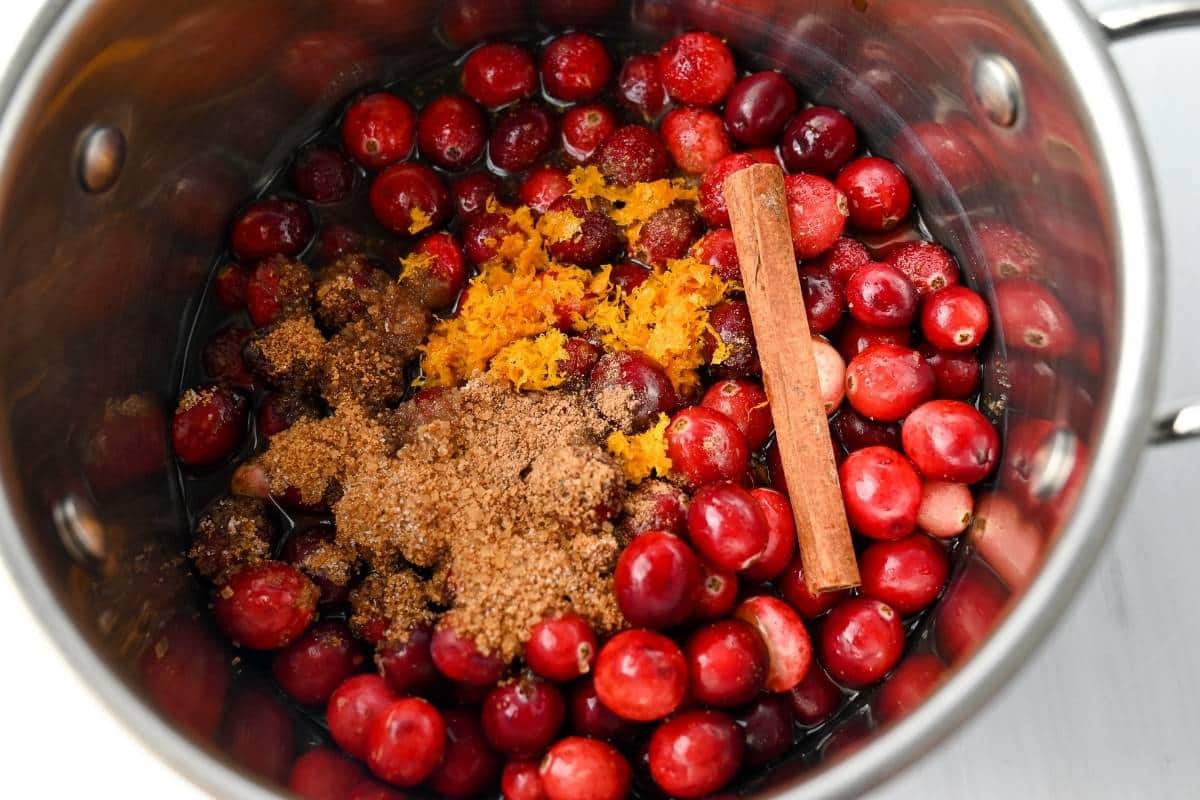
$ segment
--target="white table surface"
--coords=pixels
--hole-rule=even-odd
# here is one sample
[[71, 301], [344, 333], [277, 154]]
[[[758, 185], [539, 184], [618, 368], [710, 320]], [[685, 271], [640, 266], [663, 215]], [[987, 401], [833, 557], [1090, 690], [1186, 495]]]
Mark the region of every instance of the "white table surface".
[[[1200, 798], [1200, 699], [1195, 681], [1200, 677], [1200, 607], [1194, 589], [1200, 556], [1198, 531], [1200, 447], [1199, 443], [1149, 452], [1112, 543], [1083, 592], [1049, 640], [1013, 682], [983, 712], [927, 758], [872, 795], [874, 800], [992, 798]], [[0, 683], [5, 695], [0, 731], [6, 798], [112, 797], [199, 800], [205, 796], [154, 758], [115, 721], [59, 656], [18, 597], [7, 573], [0, 567], [0, 610], [5, 630], [5, 651], [0, 657]], [[1200, 107], [1194, 76], [1200, 68], [1200, 30], [1165, 34], [1119, 46], [1115, 52], [1144, 128], [1159, 182], [1168, 239], [1171, 285], [1162, 398], [1200, 397], [1200, 361], [1195, 354], [1195, 303], [1200, 302], [1200, 255], [1196, 248], [1197, 211], [1200, 207], [1200, 157], [1197, 153]], [[6, 62], [39, 5], [34, 0], [0, 2], [0, 62]], [[1105, 0], [1086, 0], [1092, 9], [1114, 4]]]

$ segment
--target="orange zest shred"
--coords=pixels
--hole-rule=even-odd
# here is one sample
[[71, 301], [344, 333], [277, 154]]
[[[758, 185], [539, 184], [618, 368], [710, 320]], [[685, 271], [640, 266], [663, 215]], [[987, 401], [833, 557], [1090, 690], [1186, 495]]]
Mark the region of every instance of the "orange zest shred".
[[436, 260], [432, 254], [427, 252], [413, 252], [400, 259], [400, 277], [402, 278], [426, 272], [435, 264]]
[[566, 380], [558, 367], [568, 356], [565, 346], [568, 337], [558, 329], [551, 329], [538, 336], [519, 339], [505, 346], [492, 358], [487, 374], [490, 379], [507, 383], [517, 390], [535, 390], [542, 391], [560, 386]]
[[573, 168], [568, 177], [572, 185], [571, 195], [585, 200], [591, 209], [593, 199], [603, 199], [615, 205], [610, 213], [615, 222], [623, 228], [647, 221], [655, 213], [680, 201], [697, 202], [699, 190], [684, 179], [677, 178], [638, 183], [625, 187], [608, 184], [596, 166], [585, 166]]
[[427, 212], [419, 207], [414, 206], [410, 211], [411, 222], [408, 231], [411, 234], [416, 234], [428, 228], [432, 225], [432, 218]]
[[540, 218], [537, 228], [546, 241], [553, 243], [575, 240], [579, 235], [584, 221], [569, 210], [561, 210], [559, 211], [549, 211]]
[[631, 436], [619, 431], [613, 432], [607, 439], [606, 444], [609, 451], [621, 466], [628, 480], [638, 484], [652, 474], [666, 478], [672, 467], [672, 462], [667, 453], [665, 431], [671, 420], [664, 414], [660, 414], [657, 423], [645, 431]]

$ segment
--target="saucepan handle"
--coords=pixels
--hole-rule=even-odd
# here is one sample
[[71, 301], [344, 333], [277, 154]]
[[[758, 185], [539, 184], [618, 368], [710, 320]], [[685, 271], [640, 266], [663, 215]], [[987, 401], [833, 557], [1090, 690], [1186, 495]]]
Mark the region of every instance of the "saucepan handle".
[[[1120, 41], [1144, 34], [1193, 25], [1200, 25], [1200, 0], [1158, 0], [1126, 7], [1122, 6], [1103, 10], [1097, 16], [1097, 22], [1111, 41]], [[1164, 444], [1200, 437], [1200, 400], [1191, 403], [1178, 405], [1172, 409], [1157, 416], [1153, 424], [1150, 439], [1150, 444]]]

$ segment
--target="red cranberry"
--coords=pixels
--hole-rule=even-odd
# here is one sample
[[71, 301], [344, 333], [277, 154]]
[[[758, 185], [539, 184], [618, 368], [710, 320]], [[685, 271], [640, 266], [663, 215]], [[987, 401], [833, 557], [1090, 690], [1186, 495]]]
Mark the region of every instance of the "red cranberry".
[[317, 262], [331, 264], [344, 256], [362, 250], [362, 237], [359, 232], [347, 225], [335, 222], [324, 225], [319, 232], [315, 246]]
[[701, 566], [694, 553], [682, 539], [668, 533], [654, 531], [640, 534], [620, 553], [614, 573], [613, 582], [617, 602], [627, 620], [634, 626], [662, 629], [681, 624], [691, 614], [701, 578]]
[[881, 445], [897, 450], [901, 449], [900, 425], [894, 423], [882, 422], [870, 419], [862, 415], [852, 408], [844, 408], [830, 423], [831, 429], [846, 451], [851, 452], [867, 447]]
[[210, 741], [214, 739], [221, 724], [223, 703], [213, 702], [213, 698], [224, 698], [231, 682], [230, 656], [223, 644], [209, 629], [190, 616], [179, 614], [169, 620], [161, 635], [156, 637], [138, 660], [138, 672], [153, 705], [170, 719], [198, 737]]
[[[742, 300], [723, 300], [709, 311], [709, 323], [727, 349], [725, 359], [716, 365], [718, 374], [727, 377], [749, 377], [761, 374], [761, 367], [748, 304]], [[709, 339], [706, 347], [711, 354], [714, 344], [711, 340], [711, 334], [704, 334]]]
[[218, 625], [226, 635], [236, 643], [246, 648], [264, 650], [279, 649], [296, 640], [314, 619], [319, 592], [307, 577], [290, 565], [275, 561], [265, 561], [244, 568], [233, 575], [226, 584], [216, 591], [213, 601], [213, 611]]
[[589, 677], [575, 684], [571, 694], [570, 709], [571, 727], [574, 732], [580, 735], [611, 742], [621, 742], [630, 739], [636, 728], [633, 724], [617, 716], [601, 702], [595, 688], [593, 679]]
[[922, 354], [933, 371], [935, 379], [935, 395], [940, 398], [947, 399], [965, 400], [978, 390], [980, 382], [980, 366], [975, 352], [947, 352], [934, 349], [924, 344], [921, 349]]
[[[745, 764], [749, 767], [760, 766], [780, 758], [790, 750], [792, 743], [793, 715], [787, 698], [782, 695], [768, 695], [760, 698], [737, 714], [736, 721], [742, 730], [745, 741]], [[819, 671], [815, 666], [812, 671]]]
[[873, 263], [859, 268], [846, 284], [847, 305], [851, 315], [864, 324], [878, 328], [908, 327], [916, 315], [919, 298], [915, 286], [898, 270], [885, 264]]
[[863, 551], [859, 559], [864, 595], [885, 602], [903, 616], [912, 615], [932, 604], [945, 585], [948, 572], [948, 561], [943, 547], [927, 536], [919, 533], [894, 541], [876, 542]]
[[665, 717], [679, 707], [686, 694], [688, 681], [687, 664], [683, 654], [672, 640], [660, 634], [636, 629], [617, 634], [601, 648], [595, 671], [595, 688], [602, 703], [620, 717], [627, 720], [645, 722]]
[[717, 106], [733, 88], [736, 78], [736, 68], [732, 54], [724, 42], [711, 34], [702, 32], [689, 32], [677, 36], [666, 43], [659, 51], [659, 71], [664, 85], [669, 96], [682, 103], [700, 106]]
[[601, 145], [597, 155], [597, 166], [608, 181], [621, 186], [629, 186], [635, 183], [659, 180], [670, 176], [671, 159], [665, 143], [656, 133], [641, 125], [627, 125], [619, 128]]
[[952, 581], [936, 610], [934, 628], [938, 652], [952, 663], [967, 655], [991, 633], [1007, 600], [1008, 592], [994, 575], [978, 561], [972, 563]]
[[667, 96], [659, 70], [657, 56], [644, 54], [632, 56], [625, 61], [617, 80], [617, 96], [622, 103], [633, 111], [640, 112], [642, 116], [648, 120], [657, 116], [667, 102]]
[[295, 256], [305, 249], [314, 234], [312, 218], [307, 208], [297, 201], [276, 197], [270, 197], [253, 203], [234, 222], [230, 235], [230, 246], [235, 257], [244, 263], [253, 263], [274, 255]]
[[886, 344], [904, 347], [911, 343], [912, 334], [909, 328], [898, 328], [886, 329], [870, 328], [852, 318], [845, 322], [838, 337], [838, 350], [848, 362], [855, 357], [876, 344]]
[[499, 245], [506, 236], [520, 233], [505, 213], [484, 213], [473, 216], [467, 220], [463, 230], [463, 245], [466, 256], [473, 264], [480, 265], [497, 256]]
[[688, 512], [688, 531], [693, 544], [703, 557], [719, 568], [738, 573], [754, 562], [762, 553], [768, 542], [769, 532], [766, 520], [757, 502], [749, 492], [733, 483], [723, 482], [703, 486], [694, 496]]
[[632, 779], [632, 772], [627, 761], [611, 746], [602, 742], [579, 737], [567, 737], [551, 747], [538, 768], [548, 800], [623, 800], [629, 795]]
[[367, 777], [361, 766], [331, 748], [317, 748], [306, 753], [293, 764], [288, 777], [288, 788], [298, 796], [307, 800], [341, 800], [347, 797], [352, 790]]
[[351, 157], [367, 168], [379, 169], [404, 160], [410, 155], [415, 140], [416, 114], [408, 102], [386, 91], [368, 95], [354, 102], [347, 110], [342, 122], [342, 139], [344, 147]]
[[626, 295], [630, 294], [650, 277], [651, 271], [644, 266], [631, 262], [623, 262], [613, 266], [608, 279], [612, 285], [621, 289]]
[[442, 762], [446, 747], [446, 726], [440, 713], [428, 702], [419, 698], [410, 697], [397, 700], [375, 718], [368, 731], [366, 755], [367, 764], [373, 774], [383, 780], [401, 787], [415, 786], [426, 780]]
[[283, 392], [273, 392], [264, 396], [257, 413], [257, 431], [259, 435], [268, 439], [288, 429], [302, 418], [316, 418], [321, 414], [317, 404], [309, 399], [293, 393]]
[[802, 620], [786, 603], [772, 596], [758, 595], [743, 601], [734, 614], [737, 618], [752, 625], [756, 629], [766, 645], [769, 659], [769, 664], [765, 684], [767, 691], [780, 692], [789, 690], [801, 681], [810, 668], [812, 660], [812, 643]]
[[613, 64], [602, 41], [591, 34], [576, 32], [562, 35], [551, 41], [542, 54], [541, 73], [544, 88], [551, 97], [567, 102], [573, 102], [593, 99], [604, 90], [612, 76]]
[[419, 693], [433, 686], [439, 676], [431, 653], [432, 629], [429, 625], [417, 625], [409, 630], [406, 639], [381, 643], [377, 651], [377, 662], [382, 676], [397, 694]]
[[469, 99], [458, 95], [444, 95], [433, 100], [421, 110], [417, 125], [418, 145], [422, 156], [437, 165], [449, 170], [460, 170], [477, 160], [486, 146], [486, 124], [483, 114], [477, 105]]
[[467, 269], [462, 248], [451, 233], [440, 231], [428, 235], [421, 239], [409, 255], [425, 257], [420, 268], [409, 268], [401, 279], [403, 285], [411, 291], [414, 298], [427, 308], [438, 309], [450, 306], [462, 291], [467, 281]]
[[566, 682], [588, 673], [594, 663], [598, 646], [597, 638], [590, 624], [576, 614], [567, 613], [539, 621], [532, 629], [530, 638], [525, 647], [525, 660], [535, 673], [547, 679], [562, 682]]
[[621, 251], [622, 238], [618, 228], [610, 215], [600, 209], [588, 210], [586, 201], [578, 197], [562, 196], [550, 206], [550, 213], [561, 213], [575, 217], [579, 226], [572, 235], [562, 238], [547, 236], [546, 249], [554, 259], [586, 268], [595, 268], [609, 261]]
[[850, 278], [859, 268], [872, 262], [870, 253], [864, 245], [856, 239], [841, 236], [831, 249], [813, 261], [810, 265], [827, 271], [832, 277], [839, 287], [843, 289]]
[[357, 784], [348, 796], [344, 800], [407, 800], [407, 795], [371, 780], [367, 780]]
[[350, 193], [353, 187], [355, 175], [352, 165], [335, 149], [328, 147], [313, 147], [304, 151], [296, 158], [291, 171], [291, 180], [298, 193], [310, 201], [318, 203], [334, 203], [345, 199]]
[[835, 679], [845, 685], [856, 688], [877, 682], [899, 661], [904, 645], [904, 634], [898, 614], [884, 602], [864, 597], [847, 599], [832, 610], [823, 623], [820, 640], [821, 661]]
[[799, 269], [800, 283], [808, 318], [810, 330], [815, 334], [825, 333], [838, 324], [846, 307], [845, 293], [842, 287], [827, 270], [812, 266], [804, 266]]
[[837, 174], [852, 158], [858, 146], [858, 135], [854, 124], [841, 112], [830, 107], [814, 106], [799, 113], [788, 122], [782, 134], [780, 150], [784, 164], [789, 171], [811, 173], [830, 178]]
[[375, 675], [359, 675], [345, 680], [330, 696], [326, 710], [326, 717], [331, 736], [340, 747], [355, 758], [363, 759], [366, 754], [368, 732], [377, 717], [390, 707], [397, 698], [382, 677]]
[[[734, 173], [757, 163], [754, 158], [744, 153], [727, 154], [708, 167], [702, 178], [699, 189], [699, 207], [704, 218], [710, 227], [729, 226], [730, 222], [727, 204], [724, 195], [724, 185], [727, 178]], [[740, 281], [740, 270], [731, 279]], [[729, 246], [733, 248], [732, 232], [730, 233]], [[734, 250], [734, 258], [736, 264], [736, 250]]]
[[258, 776], [280, 783], [285, 783], [291, 767], [296, 759], [294, 723], [286, 707], [274, 694], [256, 685], [252, 685], [237, 693], [229, 704], [223, 726], [223, 748], [236, 762]]
[[763, 71], [742, 78], [734, 87], [726, 101], [724, 117], [731, 134], [741, 144], [753, 146], [773, 143], [779, 136], [785, 125], [796, 111], [797, 99], [794, 88], [780, 73], [773, 71]]
[[728, 616], [736, 604], [739, 591], [739, 584], [736, 574], [716, 569], [708, 564], [701, 562], [701, 581], [697, 591], [693, 615], [694, 619], [704, 621], [720, 619]]
[[947, 250], [939, 245], [925, 241], [902, 242], [889, 248], [885, 255], [885, 261], [900, 271], [913, 283], [922, 298], [947, 287], [958, 284], [960, 280], [958, 267], [953, 258]]
[[739, 706], [752, 700], [763, 688], [768, 665], [768, 656], [766, 647], [756, 630], [741, 620], [724, 620], [699, 629], [689, 639], [686, 646], [692, 697], [702, 704], [723, 707]]
[[774, 427], [766, 393], [760, 384], [744, 379], [725, 379], [712, 384], [703, 396], [701, 406], [711, 409], [733, 421], [744, 437], [750, 450], [757, 450], [766, 443]]
[[998, 317], [998, 328], [1006, 343], [1019, 350], [1033, 351], [1046, 358], [1057, 358], [1068, 354], [1073, 350], [1078, 339], [1078, 334], [1070, 315], [1055, 295], [1042, 284], [1026, 279], [1010, 279], [996, 284], [995, 294]]
[[864, 157], [851, 162], [837, 175], [837, 186], [846, 195], [849, 205], [851, 223], [859, 229], [870, 232], [883, 232], [895, 228], [908, 214], [912, 204], [911, 191], [907, 180], [901, 171], [890, 161], [876, 157]]
[[592, 103], [573, 107], [566, 112], [562, 121], [562, 138], [564, 151], [569, 158], [578, 163], [589, 162], [597, 152], [600, 146], [615, 130], [617, 126], [616, 116], [608, 106], [600, 103]]
[[492, 163], [498, 168], [507, 172], [520, 172], [531, 167], [544, 157], [552, 147], [557, 133], [555, 120], [547, 110], [541, 106], [530, 102], [517, 105], [503, 112], [496, 122], [489, 139], [489, 152]]
[[704, 406], [691, 406], [677, 413], [666, 431], [667, 452], [674, 469], [693, 487], [720, 480], [740, 481], [746, 473], [749, 463], [749, 448], [745, 438], [734, 421], [723, 414]]
[[559, 370], [568, 384], [579, 385], [585, 382], [601, 356], [601, 350], [597, 345], [582, 337], [570, 337], [563, 346], [567, 357], [558, 362]]
[[787, 568], [795, 550], [797, 537], [791, 505], [786, 496], [774, 489], [760, 487], [750, 490], [768, 524], [768, 539], [766, 547], [755, 561], [743, 571], [744, 576], [750, 581], [763, 581], [772, 580]]
[[671, 110], [662, 121], [660, 131], [675, 162], [683, 172], [696, 175], [703, 174], [731, 153], [732, 146], [722, 118], [716, 113], [708, 109], [686, 107]]
[[473, 640], [459, 636], [450, 626], [443, 624], [434, 632], [431, 644], [431, 653], [434, 664], [441, 673], [452, 680], [476, 686], [488, 686], [498, 681], [504, 672], [505, 664], [497, 655], [481, 654]]
[[854, 410], [872, 419], [885, 422], [897, 421], [905, 417], [921, 404], [933, 397], [935, 388], [934, 373], [925, 360], [916, 350], [889, 344], [875, 344], [855, 356], [848, 366], [846, 376], [846, 390], [849, 401]]
[[250, 328], [230, 327], [217, 332], [208, 340], [203, 349], [201, 358], [205, 372], [212, 380], [250, 390], [254, 389], [254, 378], [243, 360], [242, 353], [244, 346], [254, 333]]
[[858, 533], [874, 539], [891, 540], [902, 538], [915, 530], [917, 513], [920, 504], [921, 483], [916, 471], [903, 455], [887, 447], [875, 446], [852, 452], [841, 465], [839, 473], [843, 496], [850, 524]]
[[952, 286], [939, 291], [927, 298], [923, 305], [921, 315], [921, 330], [927, 341], [934, 347], [951, 351], [971, 350], [980, 344], [989, 327], [989, 314], [987, 304], [979, 294], [964, 286]]
[[795, 252], [799, 258], [812, 258], [831, 248], [843, 233], [848, 213], [846, 196], [828, 180], [815, 175], [801, 173], [787, 176], [785, 184], [792, 238]]
[[538, 755], [554, 740], [565, 718], [565, 703], [560, 691], [553, 685], [537, 679], [524, 679], [516, 682], [497, 687], [490, 692], [484, 701], [481, 714], [483, 731], [489, 743], [499, 751], [514, 757], [532, 757]]
[[[441, 10], [437, 17], [440, 27], [446, 38], [454, 47], [459, 48], [489, 38], [514, 34], [528, 24], [526, 3], [513, 0], [488, 1], [480, 0], [452, 0], [440, 4]], [[388, 7], [392, 17], [405, 17], [395, 13], [394, 8]]]
[[181, 463], [190, 467], [209, 466], [227, 457], [237, 446], [245, 429], [247, 412], [245, 399], [239, 394], [224, 386], [213, 386], [185, 392], [181, 398], [172, 422], [172, 439], [174, 452]]
[[369, 195], [370, 205], [375, 217], [384, 227], [399, 235], [412, 235], [440, 226], [451, 216], [452, 208], [449, 194], [440, 177], [430, 168], [417, 163], [393, 164], [377, 176], [371, 186]]
[[455, 208], [460, 218], [468, 220], [485, 212], [488, 198], [496, 196], [500, 193], [500, 186], [498, 180], [489, 173], [481, 172], [473, 172], [465, 175], [455, 180], [451, 187]]
[[215, 297], [221, 306], [228, 309], [240, 309], [245, 307], [247, 286], [249, 279], [249, 273], [244, 266], [231, 262], [223, 266], [216, 274], [213, 280], [213, 286]]
[[875, 699], [875, 712], [881, 723], [894, 721], [906, 715], [920, 705], [937, 686], [945, 674], [946, 668], [938, 658], [931, 654], [912, 655], [903, 661], [882, 685]]
[[538, 769], [538, 763], [534, 761], [513, 760], [508, 762], [503, 769], [500, 782], [502, 795], [505, 800], [548, 800]]
[[292, 699], [303, 705], [324, 706], [338, 685], [357, 671], [366, 659], [344, 622], [323, 621], [312, 626], [299, 638], [275, 654], [272, 664], [272, 672], [276, 681]]
[[699, 234], [702, 227], [698, 216], [689, 208], [682, 205], [674, 205], [656, 212], [642, 225], [633, 248], [634, 256], [653, 266], [664, 266], [671, 260], [683, 258]]
[[[590, 375], [590, 389], [593, 399], [602, 414], [610, 415], [610, 421], [625, 421], [621, 418], [628, 413], [631, 427], [634, 431], [646, 428], [662, 414], [672, 412], [677, 404], [677, 397], [669, 378], [660, 366], [647, 356], [637, 351], [622, 351], [603, 355]], [[614, 401], [620, 408], [613, 408]]]
[[463, 66], [463, 86], [468, 95], [487, 108], [494, 109], [531, 96], [537, 91], [538, 79], [536, 67], [532, 56], [523, 48], [507, 43], [486, 44], [470, 54]]
[[308, 560], [334, 540], [335, 532], [331, 526], [314, 525], [294, 532], [288, 537], [281, 554], [281, 558], [307, 574], [313, 572], [309, 576], [321, 593], [320, 603], [344, 603], [349, 595], [351, 575], [340, 582], [331, 579], [308, 567]]
[[731, 230], [727, 228], [717, 228], [704, 235], [692, 248], [692, 255], [699, 261], [712, 267], [719, 278], [728, 282], [740, 282], [742, 278], [735, 244]]
[[713, 711], [687, 711], [660, 725], [649, 743], [649, 764], [651, 776], [662, 790], [675, 797], [699, 798], [720, 790], [730, 782], [741, 767], [744, 750], [743, 735], [733, 719], [724, 713]]
[[974, 407], [960, 401], [948, 400], [936, 400], [925, 403], [912, 412], [902, 425], [902, 439], [905, 452], [924, 476], [934, 480], [945, 480], [971, 484], [983, 480], [995, 469], [999, 452], [999, 439], [996, 430], [986, 418]]
[[848, 590], [824, 592], [814, 592], [809, 589], [805, 579], [801, 557], [797, 554], [775, 581], [778, 591], [790, 606], [806, 619], [815, 619], [824, 614], [844, 598], [849, 596]]
[[792, 689], [788, 696], [791, 703], [792, 712], [797, 722], [805, 726], [815, 726], [824, 722], [840, 707], [843, 697], [841, 690], [830, 679], [821, 664], [814, 664], [803, 681]]

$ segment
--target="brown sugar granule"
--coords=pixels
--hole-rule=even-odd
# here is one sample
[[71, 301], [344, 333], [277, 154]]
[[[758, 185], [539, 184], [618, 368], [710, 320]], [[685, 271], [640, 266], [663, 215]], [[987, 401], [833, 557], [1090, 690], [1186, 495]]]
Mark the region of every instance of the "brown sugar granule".
[[386, 272], [370, 265], [365, 257], [356, 254], [344, 257], [319, 272], [315, 288], [316, 312], [321, 323], [329, 329], [335, 331], [365, 316], [371, 306], [378, 303], [383, 291], [392, 280]]
[[426, 583], [415, 572], [404, 570], [388, 574], [384, 582], [381, 601], [385, 619], [390, 622], [386, 634], [388, 640], [401, 642], [406, 639], [409, 631], [416, 625], [430, 622], [435, 618], [429, 607], [429, 600]]
[[281, 319], [297, 315], [306, 315], [310, 313], [313, 291], [311, 270], [302, 263], [289, 260], [281, 256], [276, 256], [268, 260], [277, 279], [273, 294], [280, 309], [275, 319]]
[[686, 514], [689, 502], [687, 494], [680, 488], [666, 481], [651, 479], [642, 482], [625, 497], [619, 524], [616, 533], [621, 544], [625, 545], [636, 536], [652, 530], [663, 530], [675, 534], [674, 525], [680, 514]]
[[345, 587], [355, 578], [358, 558], [354, 550], [332, 540], [317, 544], [295, 564], [312, 578], [318, 578], [332, 587]]
[[196, 523], [193, 544], [189, 554], [199, 574], [221, 584], [233, 571], [270, 557], [275, 531], [263, 501], [246, 497], [222, 497], [203, 512]]
[[548, 518], [558, 523], [568, 535], [600, 531], [602, 523], [614, 517], [619, 509], [624, 495], [625, 479], [620, 469], [606, 452], [593, 446], [576, 444], [557, 447], [538, 454], [530, 464], [525, 481], [526, 500], [533, 507], [546, 510]]
[[378, 335], [382, 349], [394, 357], [409, 361], [419, 355], [419, 348], [429, 331], [432, 321], [429, 312], [410, 295], [406, 289], [397, 283], [392, 283], [380, 294], [379, 300], [369, 308], [369, 317]]
[[398, 356], [389, 351], [383, 335], [370, 319], [364, 319], [347, 326], [329, 341], [321, 384], [321, 393], [331, 407], [337, 407], [348, 402], [371, 408], [377, 408], [397, 402], [403, 397], [407, 386], [405, 370], [409, 357]]
[[299, 392], [311, 390], [316, 384], [322, 372], [327, 344], [311, 317], [306, 315], [295, 315], [279, 322], [263, 333], [252, 338], [245, 348], [245, 356], [251, 368], [275, 386]]
[[601, 389], [592, 393], [592, 400], [598, 410], [616, 429], [626, 433], [633, 432], [635, 420], [633, 410], [636, 399], [634, 390], [627, 385], [605, 381]]

